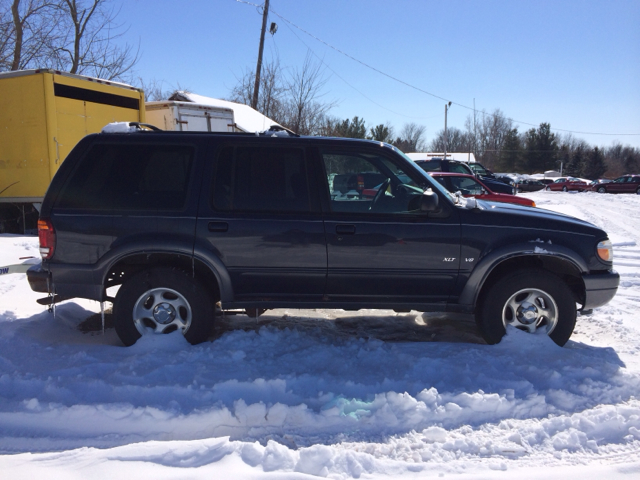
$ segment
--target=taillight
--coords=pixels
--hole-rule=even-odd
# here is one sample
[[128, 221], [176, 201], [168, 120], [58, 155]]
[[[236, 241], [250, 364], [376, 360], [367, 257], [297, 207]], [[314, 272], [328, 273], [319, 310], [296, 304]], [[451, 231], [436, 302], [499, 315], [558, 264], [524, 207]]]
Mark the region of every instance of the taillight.
[[357, 189], [359, 192], [363, 192], [361, 191], [364, 190], [364, 179], [362, 175], [357, 175]]
[[55, 249], [56, 239], [55, 231], [50, 220], [46, 219], [38, 219], [38, 232], [41, 257], [46, 260], [52, 257]]

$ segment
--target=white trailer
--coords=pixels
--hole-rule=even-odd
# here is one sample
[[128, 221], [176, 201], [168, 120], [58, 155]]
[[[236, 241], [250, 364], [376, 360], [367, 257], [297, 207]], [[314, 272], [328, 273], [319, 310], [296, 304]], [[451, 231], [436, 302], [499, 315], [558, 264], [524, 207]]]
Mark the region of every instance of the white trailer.
[[174, 101], [157, 101], [155, 102], [146, 102], [146, 122], [163, 130], [174, 131], [198, 131], [221, 132], [232, 132], [237, 131], [234, 120], [234, 112], [231, 108], [217, 107], [188, 102]]

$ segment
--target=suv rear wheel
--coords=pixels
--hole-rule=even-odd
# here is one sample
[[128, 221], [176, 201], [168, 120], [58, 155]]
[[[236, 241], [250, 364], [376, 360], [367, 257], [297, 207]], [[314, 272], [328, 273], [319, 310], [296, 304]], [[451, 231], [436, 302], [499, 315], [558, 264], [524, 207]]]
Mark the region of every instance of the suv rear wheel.
[[122, 342], [127, 346], [133, 345], [143, 334], [165, 334], [179, 330], [191, 344], [197, 344], [207, 340], [211, 332], [214, 310], [213, 303], [202, 285], [182, 271], [169, 268], [154, 268], [137, 273], [121, 286], [115, 300], [113, 309], [115, 330]]
[[569, 339], [574, 329], [576, 318], [576, 302], [573, 294], [566, 284], [557, 276], [541, 270], [519, 270], [505, 276], [488, 289], [476, 314], [476, 322], [484, 339], [490, 344], [498, 343], [505, 334], [507, 324], [531, 333], [543, 330], [558, 345], [563, 346]]

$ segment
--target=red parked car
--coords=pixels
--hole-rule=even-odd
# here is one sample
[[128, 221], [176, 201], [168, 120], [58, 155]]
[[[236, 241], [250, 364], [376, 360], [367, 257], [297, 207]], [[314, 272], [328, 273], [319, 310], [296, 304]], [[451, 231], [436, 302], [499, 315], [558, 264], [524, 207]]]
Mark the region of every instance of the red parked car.
[[527, 198], [508, 194], [496, 193], [490, 190], [487, 186], [474, 176], [466, 174], [442, 172], [429, 172], [429, 174], [445, 187], [449, 191], [453, 193], [460, 191], [464, 197], [473, 197], [483, 200], [510, 203], [535, 207], [535, 202]]
[[588, 189], [588, 183], [584, 181], [577, 178], [571, 177], [560, 177], [546, 187], [546, 190], [557, 191], [565, 191], [563, 192], [572, 191], [583, 191]]
[[625, 175], [616, 179], [612, 182], [593, 185], [592, 189], [600, 193], [635, 193], [640, 195], [640, 175], [634, 174], [636, 175]]

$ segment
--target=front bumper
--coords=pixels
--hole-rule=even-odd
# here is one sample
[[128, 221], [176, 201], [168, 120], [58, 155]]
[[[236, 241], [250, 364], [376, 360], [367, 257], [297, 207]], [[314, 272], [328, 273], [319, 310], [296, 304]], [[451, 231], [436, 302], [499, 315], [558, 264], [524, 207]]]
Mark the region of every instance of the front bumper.
[[583, 278], [585, 286], [585, 303], [582, 309], [589, 310], [603, 305], [609, 302], [616, 294], [620, 278], [618, 272], [611, 270], [606, 273], [592, 274], [584, 274]]

